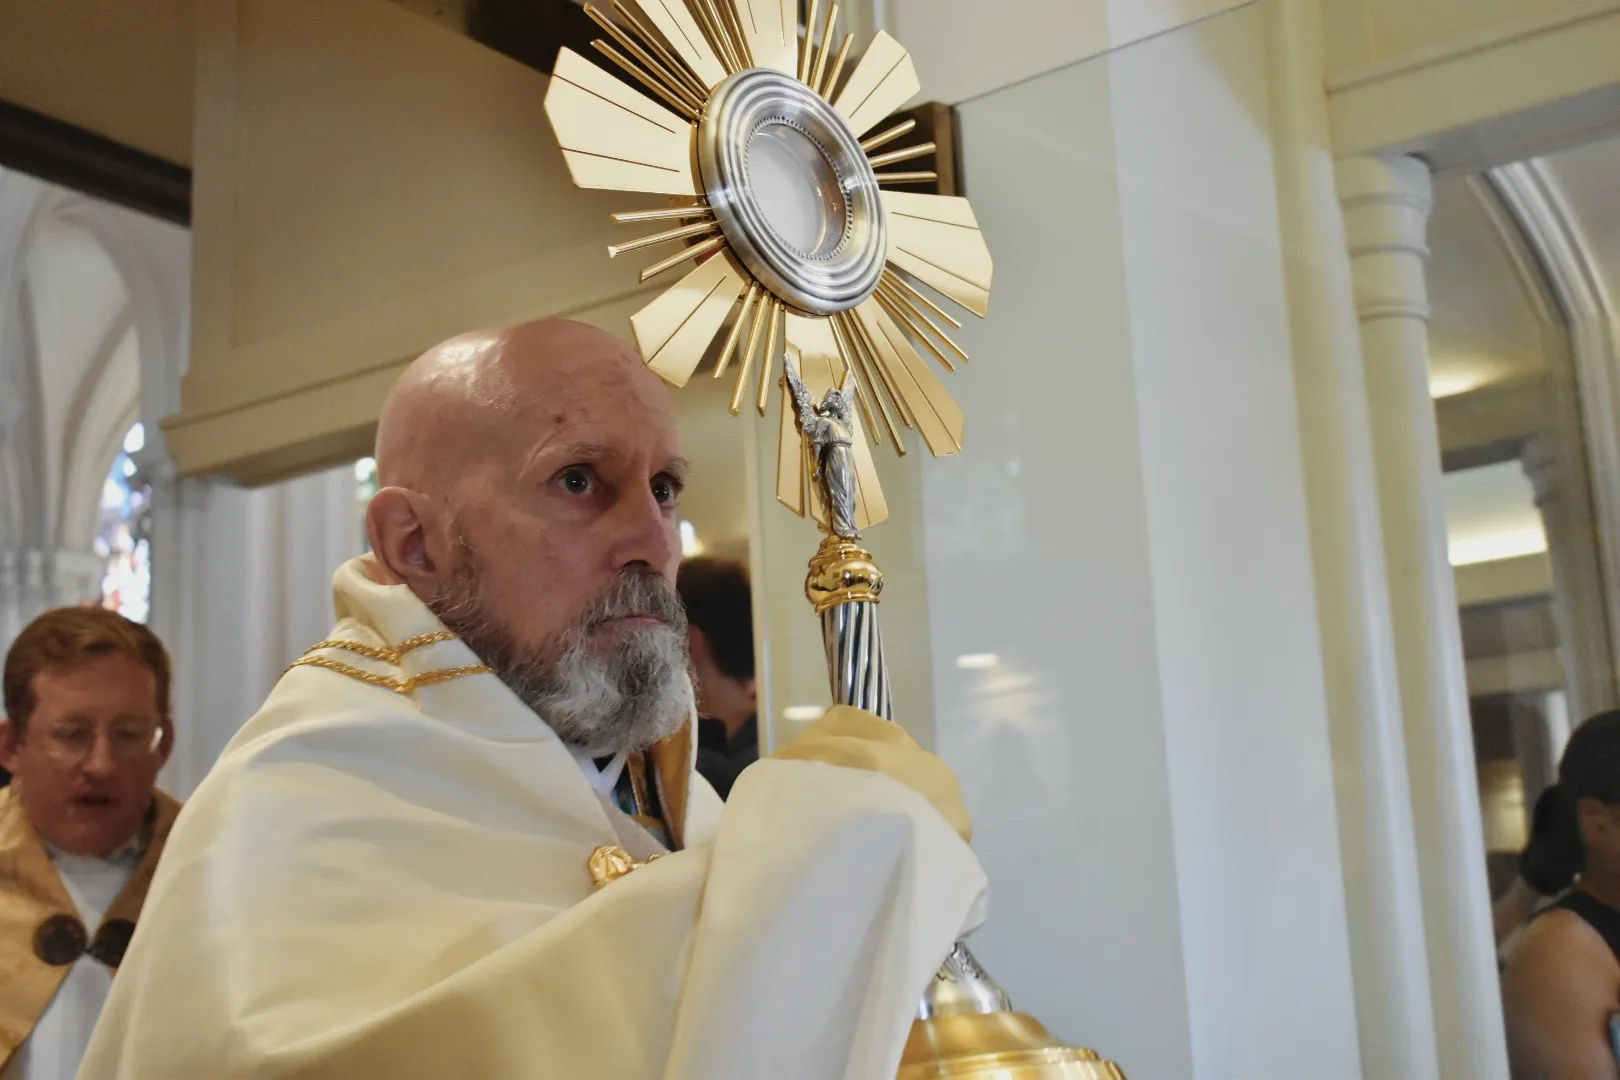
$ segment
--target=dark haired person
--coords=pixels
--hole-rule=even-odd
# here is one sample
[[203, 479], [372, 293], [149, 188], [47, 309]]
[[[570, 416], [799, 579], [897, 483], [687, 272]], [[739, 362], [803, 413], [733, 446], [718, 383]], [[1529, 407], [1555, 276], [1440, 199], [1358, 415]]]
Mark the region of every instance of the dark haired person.
[[22, 631], [6, 654], [2, 684], [6, 721], [0, 728], [0, 763], [13, 774], [12, 784], [0, 792], [0, 1076], [7, 1080], [73, 1080], [130, 938], [179, 805], [155, 788], [157, 774], [172, 750], [173, 734], [169, 716], [170, 664], [164, 648], [152, 631], [109, 610], [70, 607], [43, 614]]
[[1611, 1018], [1620, 1012], [1620, 710], [1592, 717], [1574, 732], [1562, 756], [1558, 784], [1550, 791], [1546, 828], [1536, 830], [1524, 855], [1523, 876], [1540, 894], [1553, 895], [1568, 889], [1564, 896], [1533, 920], [1509, 958], [1502, 979], [1512, 1071], [1519, 1080], [1617, 1080], [1620, 1076], [1610, 1031]]
[[746, 568], [734, 561], [709, 557], [685, 559], [678, 572], [677, 587], [688, 618], [688, 640], [699, 718], [699, 747], [696, 768], [724, 800], [741, 771], [758, 759], [757, 703], [755, 682], [751, 593]]

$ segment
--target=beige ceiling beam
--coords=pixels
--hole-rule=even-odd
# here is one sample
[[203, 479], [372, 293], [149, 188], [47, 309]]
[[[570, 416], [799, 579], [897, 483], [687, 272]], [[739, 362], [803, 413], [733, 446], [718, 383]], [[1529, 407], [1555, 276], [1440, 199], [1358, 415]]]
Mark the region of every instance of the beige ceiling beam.
[[[1342, 157], [1393, 151], [1421, 155], [1436, 173], [1467, 172], [1524, 159], [1620, 130], [1620, 0], [1578, 0], [1537, 5], [1529, 17], [1479, 26], [1480, 16], [1458, 21], [1474, 29], [1414, 50], [1336, 73], [1328, 80], [1329, 106], [1335, 153]], [[1339, 0], [1337, 7], [1375, 9], [1367, 0]]]
[[1549, 430], [1548, 388], [1542, 379], [1525, 379], [1494, 384], [1466, 393], [1439, 399], [1436, 403], [1443, 465], [1448, 472], [1517, 459], [1526, 440]]

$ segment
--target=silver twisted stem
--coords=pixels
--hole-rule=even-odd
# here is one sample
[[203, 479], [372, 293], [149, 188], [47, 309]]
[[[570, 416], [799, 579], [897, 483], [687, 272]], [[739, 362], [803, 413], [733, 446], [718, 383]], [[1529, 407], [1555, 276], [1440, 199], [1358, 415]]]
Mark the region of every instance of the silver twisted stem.
[[892, 699], [883, 651], [878, 605], [871, 602], [849, 602], [823, 612], [821, 619], [833, 700], [855, 706], [887, 720], [894, 720]]

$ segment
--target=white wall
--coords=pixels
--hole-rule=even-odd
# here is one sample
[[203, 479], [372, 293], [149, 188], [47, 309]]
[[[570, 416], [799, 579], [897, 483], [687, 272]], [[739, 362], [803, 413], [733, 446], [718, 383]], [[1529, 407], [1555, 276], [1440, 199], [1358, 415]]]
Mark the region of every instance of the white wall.
[[[963, 455], [923, 466], [938, 748], [962, 775], [992, 886], [992, 919], [974, 946], [1020, 1007], [1142, 1077], [1360, 1077], [1361, 1071], [1273, 174], [1266, 42], [1261, 7], [1252, 7], [968, 103], [961, 110], [967, 189], [999, 263], [991, 317], [961, 334], [976, 362], [951, 381], [971, 419]], [[990, 652], [1001, 658], [994, 670], [960, 670], [955, 656]]]
[[1012, 85], [1242, 5], [1254, 0], [1002, 0], [994, 5], [983, 0], [879, 0], [884, 23], [913, 54], [925, 97], [955, 104]]

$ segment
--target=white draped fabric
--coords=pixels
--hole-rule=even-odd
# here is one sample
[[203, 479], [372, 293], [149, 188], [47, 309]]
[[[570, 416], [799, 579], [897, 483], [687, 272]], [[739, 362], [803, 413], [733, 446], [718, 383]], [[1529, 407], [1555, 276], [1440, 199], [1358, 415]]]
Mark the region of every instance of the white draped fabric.
[[[491, 675], [476, 675], [421, 687], [408, 696], [328, 670], [301, 666], [283, 678], [190, 801], [175, 829], [80, 1080], [357, 1078], [758, 1080], [893, 1076], [920, 992], [958, 934], [981, 919], [985, 879], [970, 849], [922, 796], [882, 775], [811, 761], [765, 760], [746, 772], [725, 808], [695, 776], [685, 821], [688, 846], [595, 892], [586, 862], [596, 846], [620, 842], [614, 819], [567, 748]], [[384, 649], [441, 627], [407, 589], [374, 584], [358, 559], [337, 573], [338, 637]], [[345, 653], [358, 669], [408, 677], [477, 663], [465, 644], [451, 639], [407, 652], [397, 666]]]

